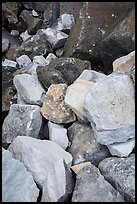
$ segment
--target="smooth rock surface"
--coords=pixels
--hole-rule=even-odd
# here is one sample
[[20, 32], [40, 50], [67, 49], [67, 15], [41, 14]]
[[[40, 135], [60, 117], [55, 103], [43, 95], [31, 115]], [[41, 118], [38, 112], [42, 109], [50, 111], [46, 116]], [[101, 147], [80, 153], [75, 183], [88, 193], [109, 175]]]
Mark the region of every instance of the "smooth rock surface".
[[127, 74], [119, 73], [114, 74], [107, 75], [107, 78], [101, 80], [94, 85], [88, 93], [85, 99], [84, 109], [88, 119], [91, 123], [93, 129], [98, 143], [107, 145], [115, 143], [124, 142], [131, 138], [135, 138], [135, 114], [134, 91], [134, 87], [131, 79]]
[[99, 167], [100, 170], [103, 175], [104, 175], [105, 179], [109, 181], [121, 194], [125, 199], [128, 202], [135, 202], [135, 154], [132, 154], [126, 158], [119, 158], [115, 157], [107, 158], [100, 162]]
[[14, 77], [13, 82], [17, 90], [17, 92], [20, 98], [23, 101], [27, 104], [33, 105], [37, 105], [42, 106], [44, 99], [45, 95], [45, 91], [44, 89], [38, 80], [37, 76], [32, 75], [28, 74], [19, 74]]
[[23, 163], [13, 158], [11, 152], [8, 151], [3, 149], [2, 154], [2, 202], [36, 202], [39, 195], [39, 190], [36, 185], [30, 172], [27, 171]]
[[[63, 201], [63, 197], [67, 197], [71, 190], [72, 193], [72, 189], [71, 185], [72, 183], [71, 173], [66, 170], [70, 170], [72, 160], [72, 156], [67, 152], [63, 150], [60, 146], [53, 142], [48, 140], [40, 140], [33, 138], [22, 136], [17, 136], [19, 137], [15, 138], [11, 145], [10, 145], [8, 149], [12, 152], [14, 158], [15, 158], [23, 162], [26, 167], [27, 170], [32, 174], [34, 179], [42, 190], [42, 197], [41, 202], [56, 202], [60, 199], [62, 198], [62, 203]], [[69, 184], [67, 182], [71, 180]], [[68, 188], [69, 186], [69, 190], [68, 192]]]
[[115, 190], [113, 186], [108, 182], [107, 182], [101, 174], [98, 168], [97, 169], [94, 165], [90, 164], [90, 165], [83, 167], [83, 169], [77, 174], [76, 179], [75, 189], [74, 189], [72, 198], [71, 202], [124, 202], [123, 198], [122, 197], [119, 193], [119, 192]]
[[47, 93], [46, 91], [45, 99], [42, 106], [40, 110], [42, 115], [47, 119], [53, 122], [58, 123], [67, 123], [75, 121], [75, 115], [72, 111], [65, 103], [64, 98], [66, 93], [67, 85], [65, 84], [61, 84], [55, 85], [57, 84], [52, 84], [48, 89]]
[[35, 105], [27, 105], [11, 104], [9, 112], [3, 123], [2, 130], [2, 142], [5, 143], [10, 144], [13, 140], [13, 139], [19, 135], [25, 135], [25, 136], [38, 138], [38, 135], [41, 127], [42, 121], [42, 117], [40, 113], [40, 107]]
[[60, 125], [53, 123], [49, 121], [48, 120], [49, 135], [49, 139], [54, 142], [61, 146], [64, 150], [68, 147], [69, 141], [67, 135], [67, 129]]

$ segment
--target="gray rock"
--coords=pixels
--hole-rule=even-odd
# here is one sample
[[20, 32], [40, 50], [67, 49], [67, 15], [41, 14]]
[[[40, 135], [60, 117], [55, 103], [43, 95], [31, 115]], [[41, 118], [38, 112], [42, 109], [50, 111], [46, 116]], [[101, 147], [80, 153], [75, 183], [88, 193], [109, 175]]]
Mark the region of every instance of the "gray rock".
[[98, 168], [97, 168], [91, 164], [90, 165], [83, 167], [81, 171], [77, 173], [76, 180], [75, 189], [74, 189], [72, 198], [71, 202], [124, 202], [124, 200], [117, 190], [116, 192], [114, 187], [108, 182], [107, 182], [101, 174]]
[[5, 67], [11, 67], [16, 69], [17, 67], [17, 62], [16, 62], [12, 60], [6, 59], [2, 62], [2, 66]]
[[57, 57], [62, 57], [64, 52], [64, 47], [60, 48], [59, 48], [55, 50], [55, 53]]
[[61, 146], [64, 150], [67, 148], [69, 143], [67, 135], [67, 129], [62, 126], [58, 124], [53, 123], [49, 121], [48, 120], [49, 135], [49, 139], [54, 142]]
[[30, 172], [27, 171], [23, 163], [19, 161], [12, 158], [12, 153], [7, 150], [3, 150], [2, 155], [2, 202], [36, 202], [39, 195], [39, 191], [36, 185]]
[[103, 175], [104, 175], [105, 179], [109, 181], [121, 194], [127, 202], [135, 202], [135, 154], [132, 154], [126, 158], [121, 158], [113, 157], [104, 159], [99, 165], [99, 168]]
[[31, 38], [32, 36], [33, 35], [29, 35], [27, 29], [26, 31], [21, 33], [20, 36], [23, 42], [24, 42]]
[[20, 35], [18, 30], [11, 30], [10, 34], [15, 37], [18, 37]]
[[65, 43], [68, 37], [68, 35], [60, 31], [56, 31], [56, 30], [52, 28], [48, 28], [44, 30], [43, 28], [43, 31], [46, 37], [46, 39], [51, 45], [53, 49], [59, 48], [63, 46], [64, 46]]
[[108, 148], [111, 154], [111, 155], [121, 157], [125, 157], [129, 156], [129, 155], [132, 151], [135, 146], [135, 138], [131, 138], [133, 139], [130, 139], [123, 143], [115, 143], [111, 145], [107, 145]]
[[56, 30], [64, 32], [68, 34], [71, 29], [72, 29], [75, 24], [75, 19], [73, 15], [71, 14], [70, 14], [65, 13], [61, 15], [60, 16], [57, 20], [51, 27], [52, 28]]
[[27, 9], [32, 10], [34, 10], [38, 12], [44, 12], [47, 8], [49, 4], [49, 2], [22, 2], [23, 6]]
[[[42, 197], [41, 202], [49, 202], [47, 201], [53, 202], [51, 201], [56, 202], [60, 200], [64, 201], [64, 198], [67, 198], [70, 193], [72, 193], [72, 179], [70, 169], [71, 164], [72, 160], [72, 156], [67, 152], [60, 147], [60, 146], [53, 142], [48, 140], [40, 140], [33, 138], [22, 136], [17, 136], [19, 137], [15, 138], [11, 145], [10, 145], [8, 149], [13, 153], [13, 157], [23, 162], [26, 167], [28, 171], [32, 173], [34, 179], [42, 190]], [[70, 183], [67, 182], [69, 181]]]
[[6, 38], [2, 38], [2, 53], [4, 53], [8, 51], [10, 44], [9, 40]]
[[35, 56], [33, 59], [33, 63], [37, 64], [41, 66], [45, 66], [47, 61], [46, 60], [42, 55], [38, 56]]
[[107, 145], [115, 143], [125, 142], [129, 139], [135, 137], [135, 110], [134, 93], [134, 89], [132, 81], [127, 74], [118, 73], [116, 74], [110, 74], [105, 78], [97, 82], [91, 89], [88, 93], [85, 99], [85, 103], [84, 108], [87, 115], [88, 120], [90, 121], [94, 131], [98, 143]]
[[19, 68], [22, 68], [29, 65], [31, 63], [31, 59], [26, 55], [22, 55], [16, 59], [16, 61], [19, 66]]
[[32, 10], [32, 14], [34, 17], [38, 17], [39, 15], [39, 13], [34, 10]]
[[71, 142], [71, 145], [68, 151], [73, 157], [73, 165], [76, 164], [80, 164], [78, 163], [89, 161], [96, 166], [98, 165], [100, 161], [109, 156], [110, 156], [110, 154], [106, 146], [98, 144], [94, 135], [94, 133], [90, 125], [88, 124], [83, 124], [78, 122], [74, 122], [73, 125], [68, 128], [68, 136]]
[[41, 127], [42, 121], [42, 117], [40, 113], [40, 107], [35, 105], [26, 105], [12, 104], [10, 107], [10, 109], [8, 115], [5, 119], [3, 123], [2, 130], [2, 142], [5, 143], [10, 144], [13, 140], [13, 139], [19, 135], [26, 135], [26, 136], [38, 138], [38, 135]]

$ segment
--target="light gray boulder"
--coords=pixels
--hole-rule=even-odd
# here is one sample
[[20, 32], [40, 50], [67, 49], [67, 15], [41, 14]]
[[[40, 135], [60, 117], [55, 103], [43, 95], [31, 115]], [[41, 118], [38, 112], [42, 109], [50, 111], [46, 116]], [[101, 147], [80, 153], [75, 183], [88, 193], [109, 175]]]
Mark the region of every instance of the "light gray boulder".
[[93, 129], [98, 143], [107, 145], [115, 143], [125, 142], [129, 139], [135, 137], [135, 110], [134, 91], [134, 87], [132, 81], [128, 75], [123, 73], [115, 73], [109, 75], [103, 79], [97, 82], [90, 90], [86, 96], [84, 104], [84, 109], [88, 119], [91, 123]]
[[16, 59], [16, 61], [19, 66], [19, 68], [22, 68], [26, 66], [29, 66], [27, 65], [31, 63], [31, 59], [26, 55], [22, 55]]
[[118, 191], [116, 191], [114, 187], [108, 182], [107, 182], [101, 174], [98, 168], [91, 164], [90, 165], [83, 167], [82, 170], [79, 171], [76, 177], [76, 182], [74, 192], [73, 190], [72, 202], [124, 202], [124, 200]]
[[18, 30], [11, 30], [10, 34], [15, 37], [18, 37], [20, 35]]
[[5, 67], [9, 67], [16, 68], [17, 66], [17, 62], [16, 62], [12, 60], [6, 59], [2, 62], [2, 66]]
[[38, 79], [36, 75], [24, 74], [18, 74], [13, 78], [13, 82], [17, 91], [18, 94], [22, 100], [23, 101], [27, 104], [33, 105], [37, 105], [42, 106], [45, 95], [45, 91]]
[[110, 182], [121, 194], [127, 202], [135, 202], [135, 154], [132, 154], [126, 158], [121, 158], [113, 157], [107, 158], [100, 162], [99, 167], [99, 168], [101, 172], [104, 176], [106, 180]]
[[32, 35], [29, 35], [27, 29], [26, 31], [21, 33], [20, 36], [20, 37], [22, 40], [24, 42], [30, 39], [31, 39]]
[[19, 137], [15, 138], [11, 145], [9, 146], [8, 150], [12, 152], [14, 158], [19, 160], [24, 163], [28, 171], [32, 174], [34, 179], [38, 185], [42, 190], [42, 197], [41, 202], [53, 202], [64, 201], [70, 193], [72, 193], [73, 188], [72, 187], [72, 175], [70, 171], [70, 169], [72, 161], [72, 156], [57, 144], [54, 142], [47, 140], [41, 140], [24, 136], [17, 136]]
[[2, 53], [7, 52], [9, 48], [10, 44], [9, 39], [5, 38], [2, 38]]
[[38, 138], [38, 137], [42, 122], [42, 116], [40, 113], [40, 107], [35, 105], [27, 105], [11, 104], [9, 112], [3, 123], [2, 130], [2, 142], [5, 143], [10, 144], [13, 140], [13, 139], [19, 135], [25, 135], [29, 137], [33, 137]]
[[41, 55], [39, 56], [35, 56], [33, 59], [33, 63], [43, 66], [47, 65], [46, 64], [46, 59]]
[[58, 124], [53, 123], [49, 121], [48, 122], [49, 134], [49, 138], [52, 142], [53, 141], [59, 145], [65, 150], [68, 146], [69, 145], [69, 141], [67, 135], [67, 129], [62, 126]]
[[37, 198], [39, 195], [39, 190], [36, 185], [30, 172], [27, 171], [23, 163], [13, 158], [11, 152], [3, 149], [2, 154], [2, 202], [37, 202]]

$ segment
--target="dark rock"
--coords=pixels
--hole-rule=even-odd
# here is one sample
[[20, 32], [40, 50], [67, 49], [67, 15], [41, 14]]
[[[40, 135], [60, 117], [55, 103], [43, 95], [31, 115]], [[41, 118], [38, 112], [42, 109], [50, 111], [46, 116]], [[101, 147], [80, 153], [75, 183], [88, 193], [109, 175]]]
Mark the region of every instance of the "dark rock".
[[115, 157], [107, 158], [100, 162], [99, 167], [100, 170], [103, 175], [107, 181], [109, 181], [121, 194], [127, 202], [135, 202], [135, 154], [132, 154], [126, 158], [119, 158]]
[[47, 8], [50, 2], [22, 2], [22, 4], [26, 9], [30, 10], [34, 10], [38, 12], [44, 12]]

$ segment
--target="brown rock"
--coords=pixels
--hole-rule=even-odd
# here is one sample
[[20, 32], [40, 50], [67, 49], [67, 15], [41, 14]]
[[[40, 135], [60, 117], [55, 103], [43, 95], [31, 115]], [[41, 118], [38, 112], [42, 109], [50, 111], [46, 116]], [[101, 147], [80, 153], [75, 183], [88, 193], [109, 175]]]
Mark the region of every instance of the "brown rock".
[[61, 84], [55, 85], [57, 84], [52, 84], [48, 89], [47, 94], [46, 92], [45, 100], [41, 109], [41, 112], [44, 117], [49, 120], [56, 123], [67, 123], [71, 122], [75, 120], [75, 116], [74, 114], [69, 107], [65, 104], [64, 99], [66, 93], [67, 85], [65, 84]]
[[91, 164], [91, 162], [82, 162], [82, 163], [71, 166], [71, 169], [76, 173], [74, 174], [78, 174], [78, 173], [82, 168]]

